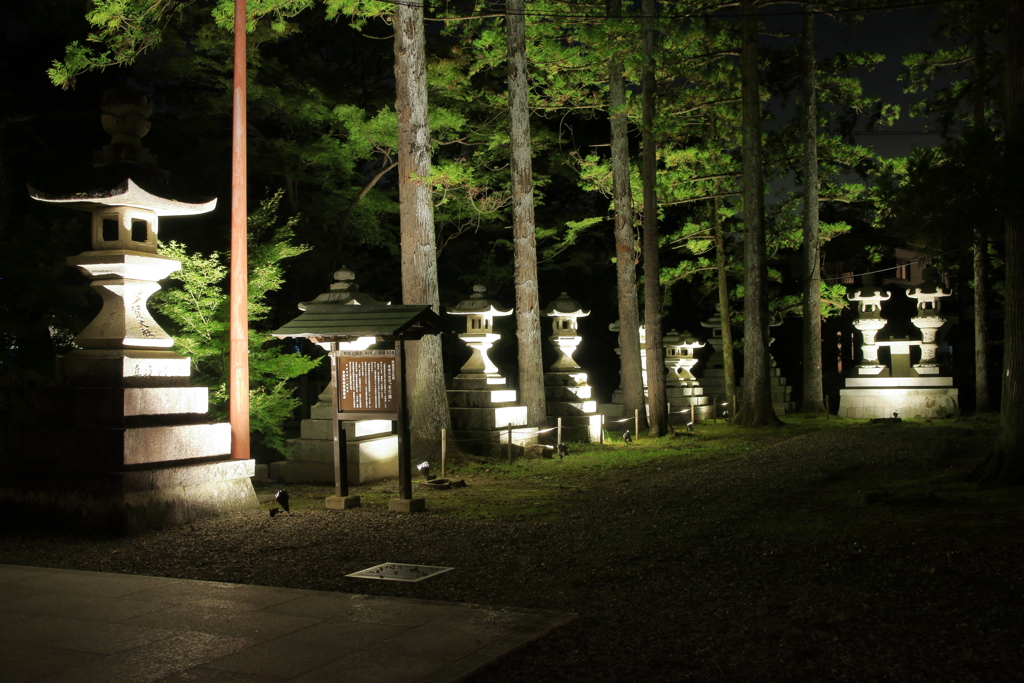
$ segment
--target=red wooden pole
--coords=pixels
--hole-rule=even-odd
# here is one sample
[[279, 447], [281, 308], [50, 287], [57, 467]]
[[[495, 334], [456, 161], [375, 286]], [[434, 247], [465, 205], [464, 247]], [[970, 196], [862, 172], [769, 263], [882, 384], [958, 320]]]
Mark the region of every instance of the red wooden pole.
[[229, 417], [232, 435], [231, 458], [247, 460], [250, 456], [249, 401], [247, 276], [246, 133], [246, 0], [235, 0], [232, 160], [231, 234], [229, 345]]

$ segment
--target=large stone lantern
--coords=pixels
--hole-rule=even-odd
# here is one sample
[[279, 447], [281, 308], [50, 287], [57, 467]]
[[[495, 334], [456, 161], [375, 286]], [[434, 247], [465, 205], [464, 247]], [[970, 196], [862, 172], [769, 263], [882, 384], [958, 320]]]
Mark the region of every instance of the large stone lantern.
[[863, 339], [862, 348], [862, 363], [856, 367], [859, 375], [878, 376], [888, 376], [888, 367], [879, 362], [878, 353], [879, 347], [876, 342], [876, 334], [886, 325], [887, 320], [881, 316], [881, 303], [891, 298], [891, 294], [874, 284], [862, 286], [852, 294], [847, 295], [849, 300], [858, 303], [858, 318], [853, 324], [862, 334]]
[[254, 460], [231, 460], [230, 425], [207, 421], [207, 388], [190, 386], [190, 361], [171, 350], [174, 340], [157, 324], [147, 309], [147, 299], [160, 288], [157, 282], [180, 268], [179, 261], [156, 254], [160, 218], [170, 216], [189, 216], [213, 211], [217, 200], [196, 200], [169, 174], [155, 167], [156, 158], [139, 143], [149, 129], [150, 106], [144, 93], [123, 86], [103, 94], [103, 128], [112, 135], [111, 142], [96, 153], [94, 166], [60, 181], [54, 175], [28, 188], [33, 199], [91, 213], [91, 249], [66, 260], [89, 278], [104, 303], [99, 315], [74, 338], [79, 347], [57, 360], [57, 387], [36, 397], [38, 428], [14, 429], [9, 435], [9, 452], [19, 453], [19, 460], [9, 463], [6, 480], [0, 487], [0, 499], [19, 509], [42, 507], [52, 518], [108, 531], [131, 532], [258, 506], [249, 478], [254, 474]]
[[925, 281], [920, 287], [911, 287], [907, 289], [907, 296], [917, 300], [917, 315], [911, 319], [911, 323], [921, 330], [922, 338], [920, 345], [921, 353], [920, 363], [913, 365], [918, 375], [936, 375], [940, 373], [940, 367], [935, 361], [938, 345], [936, 339], [938, 330], [946, 324], [946, 317], [939, 315], [942, 298], [948, 296], [952, 293], [936, 283], [934, 268], [928, 268], [925, 272]]
[[507, 457], [510, 445], [520, 449], [537, 442], [537, 427], [527, 427], [527, 407], [517, 404], [517, 391], [507, 387], [506, 381], [488, 355], [488, 351], [501, 337], [493, 328], [494, 318], [511, 314], [512, 310], [486, 297], [486, 286], [477, 283], [471, 296], [448, 310], [449, 314], [464, 316], [466, 320], [466, 331], [458, 336], [471, 348], [472, 354], [453, 381], [453, 388], [447, 391], [454, 437], [466, 451], [485, 457]]

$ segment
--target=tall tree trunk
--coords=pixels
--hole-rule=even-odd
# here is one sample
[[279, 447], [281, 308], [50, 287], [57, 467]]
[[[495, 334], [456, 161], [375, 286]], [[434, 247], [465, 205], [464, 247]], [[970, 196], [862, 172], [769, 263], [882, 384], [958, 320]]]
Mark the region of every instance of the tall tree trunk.
[[819, 218], [816, 83], [816, 51], [814, 39], [814, 14], [806, 7], [803, 13], [803, 42], [801, 66], [803, 75], [801, 110], [803, 142], [803, 184], [804, 188], [803, 217], [803, 263], [804, 267], [803, 298], [803, 394], [802, 413], [824, 413], [821, 324], [821, 264], [819, 234]]
[[[619, 334], [621, 383], [623, 394], [623, 416], [629, 416], [639, 409], [642, 429], [647, 429], [647, 419], [642, 372], [639, 326], [639, 310], [635, 268], [636, 256], [634, 246], [632, 201], [630, 177], [625, 82], [622, 62], [614, 58], [609, 67], [609, 109], [611, 125], [611, 158], [613, 182], [613, 199], [615, 215], [615, 236], [618, 305], [620, 326]], [[621, 0], [608, 0], [607, 9], [609, 17], [621, 16]]]
[[779, 424], [772, 403], [770, 382], [769, 327], [767, 292], [767, 259], [764, 217], [763, 178], [761, 156], [761, 113], [760, 109], [757, 42], [758, 36], [758, 20], [754, 0], [742, 0], [741, 94], [742, 104], [742, 185], [744, 225], [744, 375], [742, 399], [734, 421], [739, 425], [756, 426]]
[[[730, 404], [730, 408], [735, 415], [735, 407], [731, 405], [732, 400], [736, 393], [735, 368], [735, 360], [731, 324], [731, 311], [729, 297], [724, 235], [719, 214], [719, 198], [712, 199], [711, 218], [715, 238], [716, 250], [716, 260], [719, 302], [718, 306], [722, 324], [721, 332], [722, 338], [723, 369], [725, 384], [725, 398]], [[717, 181], [715, 195], [719, 194]]]
[[[431, 170], [423, 15], [422, 3], [406, 2], [395, 5], [395, 53], [396, 107], [398, 122], [398, 164], [401, 232], [402, 299], [404, 304], [430, 305], [439, 313], [439, 301], [432, 192], [429, 179]], [[441, 428], [450, 430], [451, 426], [444, 380], [441, 340], [439, 335], [429, 335], [419, 341], [407, 343], [407, 354], [411, 424], [411, 447], [417, 458], [432, 459], [439, 458]]]
[[512, 179], [512, 202], [516, 305], [520, 400], [526, 404], [528, 425], [542, 428], [546, 423], [546, 406], [542, 357], [539, 298], [532, 179], [532, 159], [530, 139], [527, 67], [525, 45], [525, 0], [508, 0], [506, 17], [508, 36], [508, 79], [510, 122], [510, 163]]
[[[992, 483], [1013, 484], [1024, 482], [1024, 201], [1018, 196], [1014, 210], [1005, 219], [1006, 246], [1005, 251], [1005, 305], [1004, 362], [1001, 398], [1001, 428], [995, 452], [985, 465], [983, 479]], [[1006, 158], [1019, 168], [1024, 150], [1024, 0], [1006, 0], [1004, 8], [1005, 62], [1004, 81], [1004, 121]]]
[[[731, 305], [729, 297], [725, 239], [721, 222], [720, 209], [721, 179], [715, 179], [715, 196], [711, 201], [711, 221], [715, 238], [718, 293], [718, 309], [722, 322], [722, 359], [724, 379], [725, 399], [729, 404], [731, 412], [735, 416], [735, 406], [731, 405], [736, 392], [735, 356], [734, 352], [731, 321]], [[712, 140], [718, 141], [717, 120], [712, 112], [709, 117], [709, 134]]]
[[660, 284], [660, 264], [657, 216], [656, 177], [656, 145], [653, 132], [655, 100], [654, 47], [654, 0], [642, 0], [643, 23], [642, 28], [643, 65], [642, 69], [643, 111], [643, 257], [645, 300], [646, 356], [649, 408], [648, 423], [650, 436], [663, 436], [667, 431], [667, 418], [665, 374], [662, 326], [662, 296]]
[[[988, 241], [981, 226], [974, 226], [974, 254], [973, 263], [974, 295], [975, 381], [976, 413], [990, 412], [991, 408], [987, 372], [988, 321], [987, 304], [987, 281]], [[976, 131], [981, 131], [985, 126], [984, 63], [985, 57], [984, 28], [979, 20], [976, 30], [973, 49], [974, 53], [973, 70], [976, 90], [973, 117], [973, 125]]]

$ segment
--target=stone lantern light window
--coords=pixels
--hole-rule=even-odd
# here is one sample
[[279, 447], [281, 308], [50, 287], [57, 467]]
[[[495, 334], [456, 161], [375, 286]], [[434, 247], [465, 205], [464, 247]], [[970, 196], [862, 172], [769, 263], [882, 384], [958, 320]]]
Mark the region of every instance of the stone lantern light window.
[[156, 253], [157, 248], [158, 222], [157, 213], [136, 207], [116, 206], [107, 211], [95, 211], [92, 217], [92, 246], [94, 250], [126, 250]]

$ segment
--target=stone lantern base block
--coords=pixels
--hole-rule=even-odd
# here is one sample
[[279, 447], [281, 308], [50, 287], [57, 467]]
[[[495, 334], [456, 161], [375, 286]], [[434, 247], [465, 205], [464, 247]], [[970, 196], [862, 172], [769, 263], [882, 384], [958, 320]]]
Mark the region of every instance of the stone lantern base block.
[[77, 349], [58, 359], [57, 374], [66, 385], [87, 387], [126, 386], [151, 387], [165, 387], [170, 386], [187, 387], [190, 383], [190, 360], [172, 351], [164, 350], [118, 349]]
[[59, 528], [121, 534], [127, 534], [195, 521], [232, 512], [242, 512], [258, 509], [258, 504], [250, 479], [255, 473], [255, 460], [229, 460], [143, 470], [112, 472], [50, 469], [11, 463], [4, 483], [0, 488], [0, 504], [31, 525], [38, 523]]
[[[509, 450], [508, 429], [494, 430], [463, 430], [457, 428], [453, 430], [452, 436], [459, 448], [471, 454], [490, 459], [501, 460], [507, 459]], [[512, 459], [522, 457], [526, 447], [538, 443], [538, 429], [526, 427], [513, 427], [512, 434]]]
[[939, 418], [959, 414], [958, 389], [952, 386], [952, 377], [927, 377], [849, 378], [844, 389], [840, 390], [839, 416], [860, 419], [889, 418], [896, 412], [903, 418]]
[[13, 455], [28, 454], [35, 466], [84, 470], [114, 471], [129, 467], [152, 466], [160, 467], [187, 460], [219, 458], [229, 455], [231, 448], [231, 433], [229, 423], [209, 423], [203, 424], [121, 428], [55, 427], [44, 429], [11, 429], [8, 434], [8, 451]]

